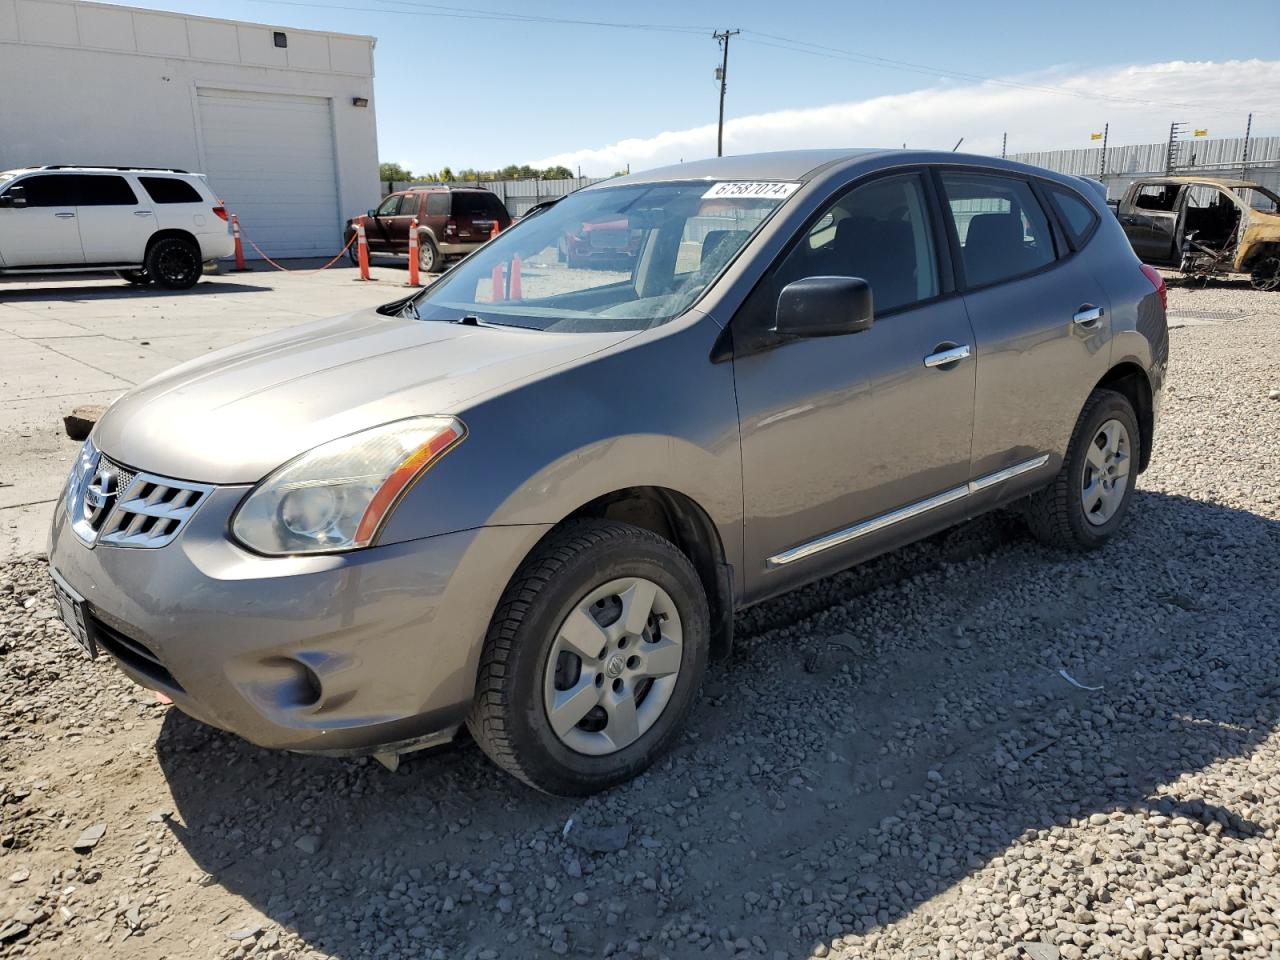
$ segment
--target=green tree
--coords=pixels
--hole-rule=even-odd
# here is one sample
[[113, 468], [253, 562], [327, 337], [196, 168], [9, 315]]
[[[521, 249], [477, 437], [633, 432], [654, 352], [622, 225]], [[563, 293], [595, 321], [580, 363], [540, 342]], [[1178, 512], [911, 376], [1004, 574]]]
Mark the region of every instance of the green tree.
[[455, 175], [451, 167], [447, 166], [441, 168], [438, 174], [438, 179], [443, 182], [450, 182], [455, 180]]
[[379, 164], [379, 179], [384, 182], [391, 181], [412, 181], [415, 177], [409, 170], [394, 162], [384, 162]]
[[574, 175], [570, 169], [562, 165], [558, 165], [547, 168], [541, 172], [542, 178], [550, 180], [571, 179]]

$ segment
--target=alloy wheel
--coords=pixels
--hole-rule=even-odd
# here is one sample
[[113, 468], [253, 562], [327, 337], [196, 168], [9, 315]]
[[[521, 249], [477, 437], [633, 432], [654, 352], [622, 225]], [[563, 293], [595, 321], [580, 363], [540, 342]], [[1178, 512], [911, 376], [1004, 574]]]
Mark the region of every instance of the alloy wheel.
[[635, 742], [657, 721], [673, 696], [683, 659], [681, 619], [672, 597], [653, 581], [639, 577], [626, 577], [598, 586], [581, 599], [559, 627], [544, 670], [544, 706], [550, 726], [560, 741], [576, 752], [593, 756], [611, 755]]
[[1123, 501], [1128, 482], [1131, 460], [1131, 444], [1128, 429], [1118, 419], [1109, 419], [1100, 425], [1086, 453], [1081, 482], [1081, 500], [1086, 519], [1095, 526], [1102, 526], [1113, 517]]

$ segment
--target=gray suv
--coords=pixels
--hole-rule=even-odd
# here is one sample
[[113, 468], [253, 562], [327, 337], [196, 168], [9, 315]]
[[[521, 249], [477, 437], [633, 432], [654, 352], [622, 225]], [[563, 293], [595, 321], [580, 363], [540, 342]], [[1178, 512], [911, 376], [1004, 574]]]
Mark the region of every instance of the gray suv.
[[[268, 336], [185, 364], [127, 393], [106, 412], [79, 456], [52, 524], [51, 565], [65, 621], [91, 655], [104, 651], [140, 684], [165, 692], [184, 712], [265, 746], [332, 755], [373, 754], [392, 766], [403, 753], [453, 739], [464, 723], [496, 764], [552, 794], [589, 794], [638, 774], [668, 747], [688, 714], [709, 658], [729, 652], [735, 611], [1001, 505], [1019, 504], [1033, 533], [1058, 548], [1097, 549], [1119, 529], [1151, 450], [1168, 353], [1162, 280], [1140, 264], [1100, 196], [1085, 182], [1016, 163], [951, 153], [828, 150], [727, 157], [614, 179], [574, 194], [498, 236], [427, 289], [399, 302]], [[600, 244], [635, 243], [636, 255], [586, 269], [559, 262], [560, 241], [589, 222]]]

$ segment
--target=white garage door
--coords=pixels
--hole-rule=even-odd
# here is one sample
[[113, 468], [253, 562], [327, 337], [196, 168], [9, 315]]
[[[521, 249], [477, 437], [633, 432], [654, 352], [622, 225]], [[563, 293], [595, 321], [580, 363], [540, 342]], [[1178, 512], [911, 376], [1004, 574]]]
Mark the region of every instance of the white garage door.
[[[223, 199], [228, 210], [238, 215], [244, 237], [253, 239], [272, 259], [283, 257], [333, 256], [342, 244], [330, 101], [324, 98], [202, 89], [197, 91], [206, 173], [214, 193]], [[246, 242], [245, 255], [256, 258], [256, 251]]]

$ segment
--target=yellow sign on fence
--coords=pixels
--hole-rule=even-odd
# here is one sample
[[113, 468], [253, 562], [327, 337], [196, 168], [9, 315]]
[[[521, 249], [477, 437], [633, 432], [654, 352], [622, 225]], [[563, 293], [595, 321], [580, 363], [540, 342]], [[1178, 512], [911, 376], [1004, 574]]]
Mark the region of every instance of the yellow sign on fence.
[[1208, 135], [1208, 130], [1201, 128], [1194, 130], [1194, 137], [1204, 137]]
[[1091, 140], [1101, 140], [1103, 137], [1103, 133], [1099, 132], [1093, 132], [1089, 135]]

